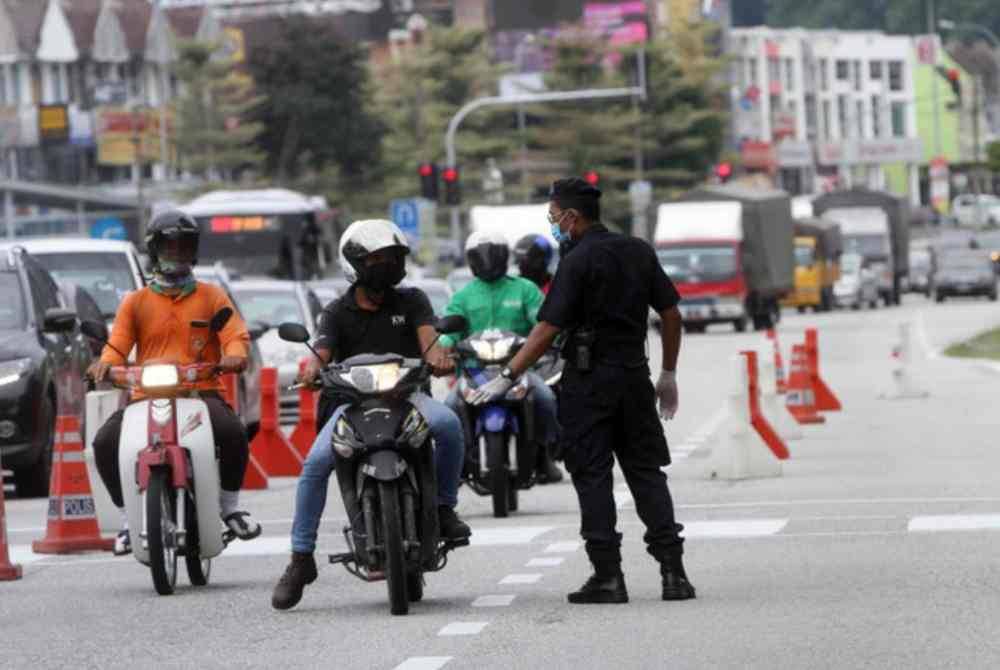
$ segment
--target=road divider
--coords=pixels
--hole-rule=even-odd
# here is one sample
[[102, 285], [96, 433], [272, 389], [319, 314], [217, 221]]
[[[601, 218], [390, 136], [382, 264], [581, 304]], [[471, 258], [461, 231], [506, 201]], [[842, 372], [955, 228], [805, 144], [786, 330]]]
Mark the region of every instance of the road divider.
[[[2, 484], [2, 476], [0, 476], [0, 581], [10, 581], [22, 578], [22, 569], [20, 565], [11, 562], [8, 549], [8, 544], [6, 528], [6, 521], [4, 497], [4, 492]], [[2, 473], [2, 467], [0, 467], [0, 473]]]
[[[261, 464], [255, 457], [251, 450], [241, 489], [246, 490], [259, 490], [268, 488], [267, 474]], [[219, 376], [224, 387], [223, 396], [235, 413], [239, 414], [240, 408], [238, 389], [238, 376], [234, 372]]]
[[302, 469], [303, 459], [282, 432], [279, 421], [278, 369], [274, 368], [262, 368], [260, 377], [261, 395], [261, 410], [260, 429], [250, 446], [252, 456], [260, 463], [268, 476], [298, 476]]
[[778, 385], [782, 380], [775, 366], [777, 358], [769, 356], [766, 350], [761, 349], [758, 353], [761, 407], [764, 415], [784, 441], [797, 440], [803, 438], [803, 432], [787, 408], [781, 400], [781, 392]]
[[[304, 461], [307, 457], [312, 445], [316, 438], [318, 429], [317, 422], [317, 408], [318, 392], [303, 386], [299, 391], [299, 420], [289, 439], [292, 444]], [[309, 359], [303, 359], [299, 365], [300, 372], [304, 371]]]
[[792, 348], [791, 361], [791, 369], [786, 396], [786, 406], [792, 415], [799, 424], [818, 424], [825, 423], [825, 418], [818, 413], [816, 404], [815, 393], [807, 366], [807, 358], [804, 345], [794, 344]]
[[805, 335], [805, 348], [807, 367], [811, 385], [814, 394], [817, 410], [825, 412], [842, 411], [842, 405], [837, 397], [821, 377], [819, 370], [819, 356], [818, 333], [815, 328], [807, 328]]
[[913, 349], [912, 342], [912, 326], [910, 322], [901, 322], [898, 327], [899, 340], [892, 350], [893, 366], [892, 372], [893, 384], [893, 389], [882, 397], [893, 400], [910, 399], [920, 399], [929, 397], [929, 393], [918, 384], [912, 372]]

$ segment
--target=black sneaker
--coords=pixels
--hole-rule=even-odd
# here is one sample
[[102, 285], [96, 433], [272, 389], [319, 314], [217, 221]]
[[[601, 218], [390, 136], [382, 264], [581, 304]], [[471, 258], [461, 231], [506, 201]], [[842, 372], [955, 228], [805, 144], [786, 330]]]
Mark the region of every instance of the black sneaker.
[[595, 573], [587, 581], [578, 591], [568, 594], [568, 601], [573, 604], [623, 604], [629, 601], [628, 595], [623, 574], [619, 574], [611, 576], [601, 576]]
[[129, 529], [120, 530], [115, 539], [113, 550], [113, 554], [116, 556], [124, 556], [132, 553], [130, 534]]
[[557, 483], [563, 480], [563, 471], [549, 458], [545, 458], [543, 462], [538, 469], [536, 481], [540, 484], [548, 484]]
[[469, 538], [471, 535], [471, 528], [459, 518], [453, 508], [442, 505], [438, 507], [439, 517], [439, 524], [441, 537], [452, 540], [460, 540]]
[[696, 595], [695, 589], [688, 579], [681, 559], [678, 555], [661, 564], [662, 590], [662, 600], [669, 601], [694, 599]]
[[261, 527], [247, 512], [237, 511], [223, 518], [223, 521], [226, 526], [235, 536], [241, 540], [251, 540], [259, 536], [262, 531]]
[[288, 610], [300, 602], [305, 586], [314, 582], [318, 576], [317, 567], [312, 553], [305, 554], [293, 552], [290, 562], [275, 588], [272, 595], [272, 608], [280, 610]]

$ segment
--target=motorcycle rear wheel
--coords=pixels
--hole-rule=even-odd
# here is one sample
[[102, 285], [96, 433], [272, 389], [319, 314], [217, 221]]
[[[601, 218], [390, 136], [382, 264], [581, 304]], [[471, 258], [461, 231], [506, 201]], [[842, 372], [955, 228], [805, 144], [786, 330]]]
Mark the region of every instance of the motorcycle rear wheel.
[[177, 558], [175, 528], [175, 491], [168, 483], [168, 472], [159, 468], [150, 474], [149, 486], [146, 492], [146, 525], [149, 562], [155, 590], [161, 595], [169, 595], [174, 592], [177, 578]]
[[380, 507], [382, 526], [382, 541], [385, 558], [385, 570], [391, 613], [395, 615], [406, 615], [409, 610], [409, 600], [407, 592], [407, 574], [403, 540], [403, 531], [401, 522], [398, 486], [396, 482], [379, 482]]
[[493, 506], [493, 514], [495, 518], [504, 518], [508, 516], [510, 505], [510, 495], [509, 490], [511, 485], [510, 476], [506, 463], [507, 439], [503, 433], [486, 433], [486, 446], [490, 484]]

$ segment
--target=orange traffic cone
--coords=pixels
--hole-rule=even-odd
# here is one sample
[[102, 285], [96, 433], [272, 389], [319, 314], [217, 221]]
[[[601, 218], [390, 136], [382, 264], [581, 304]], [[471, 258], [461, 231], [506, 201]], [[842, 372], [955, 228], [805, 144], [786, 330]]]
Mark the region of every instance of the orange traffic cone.
[[776, 377], [777, 393], [784, 394], [787, 390], [787, 384], [783, 360], [781, 353], [779, 340], [776, 332], [774, 328], [767, 330], [767, 338], [772, 341], [773, 347], [774, 365]]
[[[10, 581], [22, 578], [22, 570], [20, 565], [11, 563], [8, 550], [8, 543], [6, 531], [6, 522], [2, 476], [0, 476], [0, 581]], [[0, 472], [2, 472], [2, 467], [0, 467]]]
[[278, 370], [274, 368], [262, 368], [261, 373], [261, 415], [260, 430], [251, 444], [251, 454], [263, 467], [268, 476], [298, 476], [301, 472], [303, 459], [286, 438], [279, 425]]
[[841, 411], [842, 405], [837, 397], [820, 376], [819, 369], [818, 335], [815, 328], [808, 328], [806, 332], [805, 347], [810, 381], [815, 397], [817, 409], [821, 411]]
[[[241, 489], [246, 490], [268, 488], [267, 476], [261, 466], [254, 457], [250, 454]], [[220, 376], [224, 387], [223, 397], [235, 413], [239, 413], [239, 398], [237, 390], [237, 374], [231, 373]]]
[[46, 537], [31, 544], [34, 553], [61, 554], [92, 550], [113, 550], [114, 540], [101, 537], [97, 521], [96, 510], [85, 462], [79, 419], [72, 415], [59, 415], [56, 422]]
[[[299, 406], [300, 410], [299, 421], [290, 437], [290, 441], [302, 458], [306, 459], [317, 434], [317, 393], [311, 389], [303, 387], [299, 391]], [[304, 360], [300, 362], [300, 371], [304, 370], [308, 361]]]
[[816, 424], [825, 422], [825, 418], [817, 413], [816, 408], [815, 397], [807, 367], [805, 348], [803, 345], [796, 344], [792, 346], [791, 369], [786, 397], [786, 406], [796, 420], [801, 424]]

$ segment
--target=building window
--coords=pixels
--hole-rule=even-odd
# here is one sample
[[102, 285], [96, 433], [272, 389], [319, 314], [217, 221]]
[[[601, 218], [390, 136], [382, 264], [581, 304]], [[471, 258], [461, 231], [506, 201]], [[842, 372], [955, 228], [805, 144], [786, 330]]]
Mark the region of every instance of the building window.
[[877, 95], [873, 95], [871, 98], [872, 124], [872, 133], [873, 137], [877, 138], [881, 137], [882, 133], [881, 108], [881, 98]]
[[787, 91], [794, 91], [796, 86], [794, 66], [794, 61], [790, 57], [784, 60], [785, 66], [785, 86]]
[[67, 88], [68, 102], [73, 103], [80, 102], [79, 91], [79, 73], [82, 69], [82, 65], [75, 63], [70, 63], [66, 65], [67, 83]]
[[756, 58], [752, 58], [748, 60], [749, 72], [749, 84], [752, 86], [759, 86], [758, 63]]
[[825, 59], [818, 59], [818, 78], [821, 91], [827, 91], [829, 87], [828, 74], [828, 61]]
[[61, 64], [50, 64], [49, 68], [50, 74], [50, 95], [49, 100], [54, 103], [64, 102], [64, 88], [63, 73]]
[[864, 101], [860, 99], [856, 101], [856, 125], [857, 133], [856, 137], [861, 138], [865, 137], [864, 128], [865, 112], [864, 105]]
[[902, 91], [904, 87], [903, 74], [903, 61], [889, 61], [888, 65], [889, 77], [889, 87], [891, 91]]
[[872, 81], [881, 81], [883, 74], [883, 65], [881, 61], [871, 61], [869, 64], [869, 76]]
[[850, 76], [849, 62], [846, 60], [836, 60], [835, 67], [836, 71], [835, 76], [838, 81], [848, 81]]
[[768, 59], [768, 84], [777, 83], [780, 85], [781, 79], [781, 61], [775, 58], [773, 59]]
[[8, 103], [7, 80], [7, 65], [0, 65], [0, 106], [6, 106]]
[[907, 136], [907, 125], [906, 120], [907, 106], [905, 102], [892, 102], [891, 107], [892, 136], [898, 138]]
[[829, 100], [822, 100], [822, 130], [823, 138], [828, 141], [833, 140], [832, 127], [832, 121], [831, 104]]
[[745, 91], [747, 86], [747, 75], [746, 70], [747, 68], [745, 60], [735, 60], [733, 63], [734, 76], [738, 90], [741, 91]]
[[11, 102], [15, 105], [20, 105], [22, 98], [21, 92], [22, 82], [21, 75], [22, 67], [20, 63], [14, 63], [11, 67], [11, 73], [12, 95]]
[[855, 60], [853, 63], [853, 75], [854, 91], [860, 91], [862, 87], [861, 66], [861, 61]]
[[816, 139], [818, 135], [818, 123], [816, 101], [814, 95], [805, 95], [805, 118], [807, 138], [811, 141]]
[[848, 138], [850, 135], [850, 127], [848, 123], [848, 100], [846, 95], [839, 95], [837, 98], [837, 108], [838, 126], [841, 138]]

